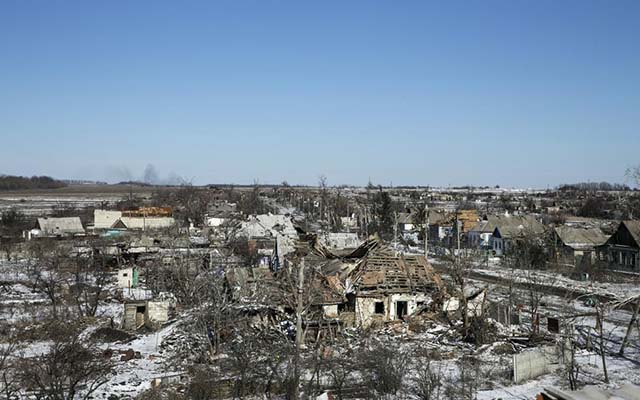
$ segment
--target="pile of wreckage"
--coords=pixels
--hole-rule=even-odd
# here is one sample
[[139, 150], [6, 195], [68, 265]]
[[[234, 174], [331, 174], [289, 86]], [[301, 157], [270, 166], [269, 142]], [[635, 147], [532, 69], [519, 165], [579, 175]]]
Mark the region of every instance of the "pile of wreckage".
[[610, 399], [615, 400], [640, 400], [640, 386], [631, 383], [627, 383], [619, 388], [611, 390], [601, 388], [596, 386], [590, 385], [576, 391], [570, 391], [553, 388], [545, 388], [543, 392], [537, 395], [536, 400], [606, 400]]

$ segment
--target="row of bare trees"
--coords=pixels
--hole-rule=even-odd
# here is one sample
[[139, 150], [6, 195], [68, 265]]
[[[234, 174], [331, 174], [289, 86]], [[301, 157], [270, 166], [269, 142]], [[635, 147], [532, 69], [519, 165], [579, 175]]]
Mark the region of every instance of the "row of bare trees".
[[[0, 399], [14, 399], [26, 395], [32, 398], [58, 400], [87, 399], [110, 378], [111, 364], [110, 357], [104, 357], [93, 341], [81, 334], [86, 326], [86, 318], [98, 316], [100, 303], [108, 297], [108, 286], [112, 278], [108, 270], [107, 259], [100, 253], [74, 251], [68, 243], [52, 240], [35, 240], [27, 243], [26, 249], [31, 261], [24, 271], [27, 278], [24, 284], [29, 285], [33, 293], [40, 294], [47, 302], [38, 306], [37, 316], [27, 321], [19, 321], [13, 326], [3, 326], [3, 339], [0, 345]], [[35, 336], [47, 341], [44, 347], [31, 348], [28, 341], [20, 340], [23, 336], [20, 327], [28, 323], [28, 332], [40, 332]], [[99, 243], [96, 247], [106, 246], [106, 243]]]

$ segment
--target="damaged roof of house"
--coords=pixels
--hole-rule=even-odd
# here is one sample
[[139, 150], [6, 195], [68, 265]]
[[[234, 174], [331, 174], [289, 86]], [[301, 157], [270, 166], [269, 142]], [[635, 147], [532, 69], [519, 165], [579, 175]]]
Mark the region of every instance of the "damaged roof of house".
[[355, 268], [349, 276], [358, 294], [363, 295], [370, 295], [396, 293], [412, 293], [429, 291], [443, 286], [440, 276], [436, 274], [423, 255], [410, 256], [404, 255], [395, 255], [389, 248], [378, 248], [369, 253]]

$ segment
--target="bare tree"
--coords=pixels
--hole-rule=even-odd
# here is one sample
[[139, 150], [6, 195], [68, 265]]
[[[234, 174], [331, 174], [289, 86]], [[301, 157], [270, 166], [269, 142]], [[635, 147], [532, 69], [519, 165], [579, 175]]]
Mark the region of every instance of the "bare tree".
[[252, 188], [248, 193], [244, 193], [240, 199], [238, 203], [238, 210], [242, 212], [245, 215], [252, 215], [263, 214], [269, 211], [269, 208], [261, 196], [260, 185], [256, 179]]
[[462, 334], [465, 338], [469, 333], [470, 326], [469, 319], [469, 310], [466, 292], [470, 273], [472, 269], [472, 261], [468, 258], [457, 258], [450, 266], [449, 271], [454, 287], [454, 293], [458, 296], [460, 303], [460, 311], [463, 324], [462, 327]]
[[445, 383], [443, 393], [444, 391], [445, 398], [455, 400], [471, 400], [475, 398], [478, 390], [480, 374], [480, 368], [481, 362], [475, 357], [464, 354], [457, 362], [458, 375], [449, 376]]
[[80, 340], [77, 329], [60, 326], [53, 336], [53, 343], [45, 353], [34, 357], [28, 357], [24, 356], [19, 360], [18, 369], [23, 388], [34, 395], [37, 399], [58, 400], [83, 400], [91, 398], [93, 393], [107, 382], [112, 366], [109, 360], [104, 357], [98, 349]]
[[2, 212], [0, 215], [0, 250], [4, 251], [8, 260], [11, 260], [11, 256], [14, 250], [21, 238], [21, 232], [29, 228], [29, 220], [22, 212], [14, 208], [12, 208]]
[[534, 271], [528, 270], [524, 272], [524, 282], [526, 302], [531, 320], [531, 329], [533, 334], [536, 335], [539, 333], [539, 326], [540, 324], [538, 311], [544, 297], [544, 293], [541, 288], [545, 279], [543, 276]]
[[348, 351], [344, 354], [334, 351], [330, 358], [328, 359], [326, 364], [327, 370], [331, 378], [331, 385], [334, 393], [338, 400], [343, 400], [344, 396], [344, 390], [354, 376], [356, 371], [355, 358], [354, 354]]
[[95, 316], [97, 312], [100, 301], [105, 297], [107, 284], [111, 281], [112, 277], [109, 272], [105, 255], [105, 245], [95, 249], [92, 255], [78, 255], [71, 260], [72, 274], [73, 283], [70, 288], [70, 292], [72, 296], [78, 312], [80, 316]]
[[60, 308], [63, 304], [62, 291], [68, 284], [68, 273], [67, 269], [68, 257], [67, 250], [56, 242], [43, 240], [31, 243], [31, 251], [34, 262], [27, 271], [31, 282], [33, 290], [45, 296], [49, 301], [51, 305], [51, 315], [56, 320], [59, 316]]
[[423, 362], [419, 362], [416, 368], [416, 374], [413, 379], [413, 387], [411, 390], [412, 394], [421, 400], [434, 400], [438, 399], [442, 380], [442, 375], [440, 370], [436, 370], [432, 364], [430, 359], [428, 359]]
[[319, 220], [322, 221], [326, 220], [327, 215], [326, 215], [328, 203], [328, 199], [329, 195], [327, 185], [327, 178], [324, 174], [319, 176], [318, 184], [320, 191], [320, 205]]
[[268, 400], [275, 396], [285, 394], [290, 398], [295, 392], [297, 381], [292, 379], [289, 363], [294, 355], [294, 347], [290, 340], [280, 332], [269, 330], [252, 331], [245, 329], [236, 329], [234, 333], [235, 336], [229, 347], [229, 364], [227, 370], [234, 372], [233, 397], [240, 399], [254, 395], [265, 396]]
[[625, 175], [626, 175], [627, 179], [633, 182], [636, 186], [640, 186], [640, 165], [639, 165], [627, 168]]
[[167, 262], [148, 270], [146, 279], [147, 283], [156, 293], [165, 292], [172, 293], [181, 307], [191, 310], [196, 320], [194, 330], [201, 334], [203, 338], [208, 338], [207, 345], [213, 355], [219, 352], [221, 340], [221, 332], [229, 320], [231, 300], [225, 280], [225, 272], [222, 267], [211, 265], [209, 260], [200, 255], [189, 252], [172, 251]]
[[13, 335], [8, 342], [0, 346], [0, 398], [4, 400], [11, 400], [17, 398], [16, 395], [20, 388], [19, 381], [15, 369], [14, 360], [17, 348], [17, 344]]
[[377, 398], [394, 398], [404, 387], [403, 379], [409, 367], [409, 358], [407, 353], [398, 348], [393, 348], [387, 345], [377, 344], [370, 349], [361, 353], [360, 362], [364, 376], [364, 384], [371, 390], [373, 395]]

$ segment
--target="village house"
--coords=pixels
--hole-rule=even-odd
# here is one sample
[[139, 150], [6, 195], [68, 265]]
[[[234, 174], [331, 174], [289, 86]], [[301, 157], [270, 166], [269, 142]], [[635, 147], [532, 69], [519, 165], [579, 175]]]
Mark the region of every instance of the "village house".
[[176, 221], [171, 215], [171, 209], [164, 207], [145, 207], [138, 210], [123, 211], [105, 210], [94, 210], [94, 230], [141, 230], [143, 231], [169, 228], [176, 225]]
[[573, 266], [579, 266], [585, 263], [592, 264], [596, 259], [596, 249], [606, 243], [609, 237], [602, 232], [599, 227], [582, 227], [561, 226], [554, 228], [554, 242], [556, 250], [556, 255], [560, 262]]
[[507, 213], [500, 215], [489, 215], [485, 216], [479, 221], [466, 233], [466, 243], [470, 248], [487, 249], [495, 250], [494, 245], [493, 235], [497, 228], [501, 228], [503, 234], [511, 229], [517, 229], [521, 224], [525, 230], [534, 231], [537, 233], [543, 232], [542, 225], [535, 220], [532, 216], [515, 216]]
[[43, 217], [37, 219], [36, 226], [26, 233], [29, 240], [33, 237], [59, 237], [83, 235], [85, 234], [85, 230], [79, 217]]
[[467, 245], [471, 248], [477, 248], [484, 249], [489, 248], [490, 244], [490, 240], [493, 233], [496, 227], [497, 223], [495, 216], [488, 216], [479, 221], [476, 225], [467, 232]]
[[600, 259], [608, 261], [609, 268], [633, 272], [638, 272], [640, 263], [640, 221], [632, 220], [634, 221], [624, 221], [620, 223], [617, 229], [604, 245], [598, 249]]
[[492, 249], [496, 256], [501, 256], [505, 254], [516, 240], [530, 235], [537, 236], [544, 234], [545, 230], [544, 226], [532, 216], [518, 216], [510, 215], [505, 218], [501, 218], [499, 225], [495, 228], [490, 240]]
[[453, 218], [453, 227], [450, 236], [446, 239], [451, 246], [457, 244], [458, 240], [462, 243], [464, 243], [468, 234], [476, 225], [480, 219], [477, 210], [473, 209], [466, 210], [459, 210], [454, 213]]
[[436, 274], [423, 256], [394, 255], [389, 248], [379, 248], [372, 251], [358, 263], [349, 276], [345, 285], [348, 303], [345, 308], [355, 311], [355, 324], [365, 327], [375, 323], [402, 319], [416, 312], [420, 307], [431, 302], [431, 295], [442, 288], [440, 277]]

